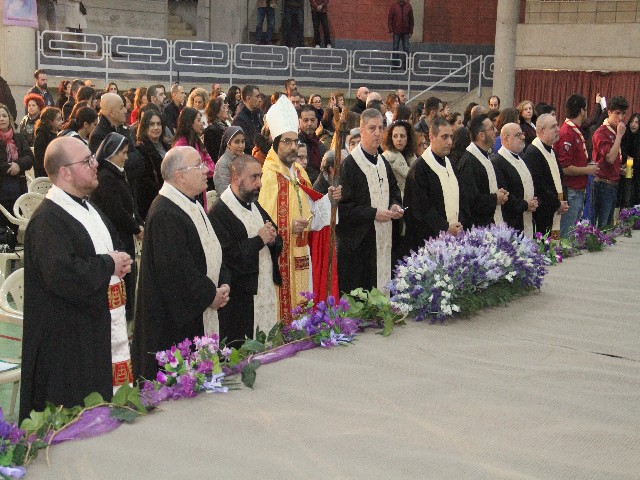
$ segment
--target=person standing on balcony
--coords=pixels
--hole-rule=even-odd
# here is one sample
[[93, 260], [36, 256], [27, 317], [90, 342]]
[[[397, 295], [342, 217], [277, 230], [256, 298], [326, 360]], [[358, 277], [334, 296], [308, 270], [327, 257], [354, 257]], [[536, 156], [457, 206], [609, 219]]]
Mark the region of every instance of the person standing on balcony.
[[265, 43], [267, 45], [271, 45], [275, 22], [275, 10], [273, 6], [274, 0], [257, 0], [257, 15], [256, 38], [256, 44], [261, 45], [263, 44], [263, 24], [266, 16], [267, 21], [267, 27]]
[[303, 30], [304, 28], [304, 7], [303, 0], [284, 0], [283, 17], [283, 29], [284, 45], [293, 48], [303, 46], [304, 42]]
[[[413, 35], [414, 21], [412, 8], [410, 3], [405, 0], [399, 0], [392, 4], [388, 13], [388, 25], [389, 33], [392, 34], [393, 42], [393, 51], [403, 51], [409, 55], [409, 38]], [[400, 44], [402, 41], [402, 50], [400, 50]]]
[[[310, 0], [312, 19], [314, 34], [314, 44], [316, 48], [324, 47], [328, 48], [332, 48], [328, 15], [328, 8], [329, 0]], [[320, 27], [322, 27], [324, 41], [324, 45], [321, 39], [320, 31]]]

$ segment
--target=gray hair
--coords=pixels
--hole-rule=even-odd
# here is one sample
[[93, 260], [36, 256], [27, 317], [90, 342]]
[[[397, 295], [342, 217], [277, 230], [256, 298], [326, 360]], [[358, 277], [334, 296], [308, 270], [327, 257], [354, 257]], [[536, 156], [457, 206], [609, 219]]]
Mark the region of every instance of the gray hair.
[[197, 151], [193, 147], [187, 146], [178, 146], [170, 149], [165, 156], [161, 164], [161, 173], [162, 177], [165, 181], [169, 180], [173, 180], [176, 172], [184, 167], [184, 161], [190, 151], [198, 155]]
[[382, 114], [379, 110], [372, 108], [368, 108], [362, 112], [360, 119], [360, 128], [364, 127], [370, 120], [375, 119], [383, 119]]

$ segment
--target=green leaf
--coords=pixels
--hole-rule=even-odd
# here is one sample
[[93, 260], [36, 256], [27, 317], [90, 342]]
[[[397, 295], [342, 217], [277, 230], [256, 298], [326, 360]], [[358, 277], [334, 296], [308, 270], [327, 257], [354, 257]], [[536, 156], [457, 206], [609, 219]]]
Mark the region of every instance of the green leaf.
[[260, 330], [259, 326], [256, 326], [255, 337], [257, 341], [263, 344], [265, 344], [267, 340], [267, 335], [261, 330]]
[[23, 443], [19, 443], [15, 445], [13, 453], [13, 461], [15, 465], [20, 466], [24, 464], [27, 450], [27, 446]]
[[256, 379], [256, 369], [260, 366], [260, 362], [256, 360], [252, 360], [252, 361], [246, 364], [241, 373], [242, 383], [246, 386], [253, 389], [254, 384]]
[[32, 449], [39, 449], [46, 448], [48, 445], [48, 443], [42, 440], [37, 440], [33, 442], [32, 443]]
[[[277, 336], [280, 331], [281, 333], [281, 325], [280, 323], [276, 323], [270, 330], [268, 333], [266, 340], [267, 342], [271, 342]], [[266, 342], [261, 342], [264, 343]]]
[[32, 410], [29, 418], [24, 419], [20, 427], [29, 433], [35, 431], [44, 425], [45, 417], [43, 412], [39, 412]]
[[264, 344], [256, 340], [248, 339], [243, 344], [240, 349], [247, 352], [257, 353], [264, 352], [266, 348]]
[[229, 357], [229, 365], [233, 367], [237, 365], [242, 359], [242, 355], [240, 353], [236, 348], [232, 348], [232, 352], [230, 356]]
[[84, 403], [85, 407], [93, 407], [100, 404], [105, 403], [105, 401], [101, 395], [97, 392], [92, 392], [84, 398]]
[[123, 408], [116, 408], [111, 409], [110, 416], [116, 419], [128, 423], [132, 423], [141, 415], [137, 412], [129, 409]]

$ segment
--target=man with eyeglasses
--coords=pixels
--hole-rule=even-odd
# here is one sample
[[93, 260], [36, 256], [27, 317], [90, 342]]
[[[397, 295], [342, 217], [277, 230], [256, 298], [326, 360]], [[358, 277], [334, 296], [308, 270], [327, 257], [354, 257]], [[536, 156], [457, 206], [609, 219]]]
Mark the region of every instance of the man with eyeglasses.
[[499, 225], [504, 223], [502, 216], [502, 205], [507, 201], [509, 194], [504, 188], [499, 188], [494, 166], [489, 157], [489, 150], [494, 144], [497, 133], [492, 121], [484, 114], [472, 118], [469, 125], [469, 130], [472, 142], [463, 154], [460, 160], [460, 187], [462, 216], [465, 226], [469, 227], [474, 226], [480, 227], [494, 224]]
[[97, 186], [97, 163], [85, 143], [70, 137], [61, 137], [53, 140], [47, 149], [44, 161], [46, 171], [53, 185], [29, 222], [25, 236], [24, 321], [20, 420], [27, 418], [32, 410], [43, 410], [48, 402], [66, 407], [82, 405], [84, 397], [92, 392], [98, 392], [107, 400], [111, 398], [117, 381], [131, 382], [130, 361], [115, 369], [112, 363], [112, 339], [126, 337], [126, 328], [113, 332], [112, 313], [124, 312], [126, 301], [125, 287], [121, 279], [131, 270], [132, 260], [128, 254], [118, 250], [121, 246], [117, 232], [107, 218], [86, 199]]
[[327, 226], [330, 220], [330, 197], [336, 201], [340, 199], [341, 187], [330, 187], [328, 195], [323, 195], [313, 190], [312, 185], [306, 172], [296, 161], [298, 153], [298, 115], [290, 100], [282, 95], [267, 113], [267, 120], [273, 139], [273, 144], [264, 162], [262, 184], [258, 201], [269, 216], [277, 222], [276, 226], [283, 239], [283, 248], [279, 258], [279, 266], [283, 285], [278, 289], [279, 317], [285, 325], [291, 323], [291, 310], [306, 300], [300, 293], [310, 291], [316, 292], [321, 300], [328, 295], [338, 295], [337, 275], [335, 257], [333, 263], [333, 283], [330, 293], [326, 288], [328, 265], [329, 232]]
[[534, 185], [534, 193], [540, 204], [533, 215], [535, 231], [544, 234], [549, 233], [552, 240], [560, 240], [560, 233], [561, 217], [569, 208], [567, 203], [564, 199], [562, 184], [562, 177], [553, 148], [559, 137], [559, 127], [555, 116], [550, 114], [541, 114], [536, 121], [536, 137], [523, 154], [523, 158], [531, 173]]
[[507, 123], [501, 130], [502, 147], [499, 149], [495, 164], [499, 187], [503, 188], [509, 192], [507, 200], [502, 206], [502, 216], [507, 225], [522, 232], [529, 237], [533, 237], [533, 214], [538, 206], [538, 201], [535, 195], [533, 180], [530, 172], [520, 155], [525, 145], [525, 135], [517, 123]]
[[219, 333], [218, 310], [228, 303], [230, 289], [226, 282], [226, 273], [222, 268], [222, 251], [220, 243], [203, 208], [195, 197], [207, 187], [207, 168], [193, 147], [174, 147], [167, 154], [161, 163], [161, 172], [164, 183], [148, 212], [146, 220], [136, 306], [136, 321], [131, 350], [134, 378], [155, 379], [158, 368], [154, 352], [167, 349], [185, 340], [205, 334]]

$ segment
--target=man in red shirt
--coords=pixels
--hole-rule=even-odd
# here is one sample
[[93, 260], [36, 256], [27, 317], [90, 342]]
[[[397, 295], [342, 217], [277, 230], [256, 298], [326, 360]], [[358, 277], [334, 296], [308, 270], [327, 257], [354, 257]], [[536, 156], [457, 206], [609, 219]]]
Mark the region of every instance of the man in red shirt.
[[559, 139], [554, 146], [557, 160], [563, 171], [563, 185], [566, 189], [566, 199], [569, 205], [569, 210], [562, 215], [560, 229], [562, 238], [566, 238], [575, 224], [582, 216], [585, 200], [588, 176], [598, 173], [598, 166], [589, 162], [585, 141], [580, 128], [587, 118], [587, 102], [584, 96], [577, 94], [572, 94], [566, 101], [565, 106], [568, 118], [563, 122], [559, 132]]
[[402, 42], [402, 51], [409, 53], [409, 40], [413, 33], [414, 21], [412, 7], [408, 1], [404, 0], [399, 0], [392, 4], [388, 12], [388, 29], [393, 38], [393, 51], [400, 51], [400, 42]]
[[592, 142], [593, 147], [592, 154], [593, 161], [598, 165], [599, 169], [594, 182], [593, 194], [594, 216], [594, 223], [601, 228], [613, 224], [613, 215], [616, 203], [618, 186], [620, 179], [621, 153], [620, 148], [622, 138], [626, 129], [624, 119], [629, 105], [627, 100], [621, 96], [616, 96], [611, 99], [608, 106], [608, 116], [603, 125], [598, 128], [593, 135]]

